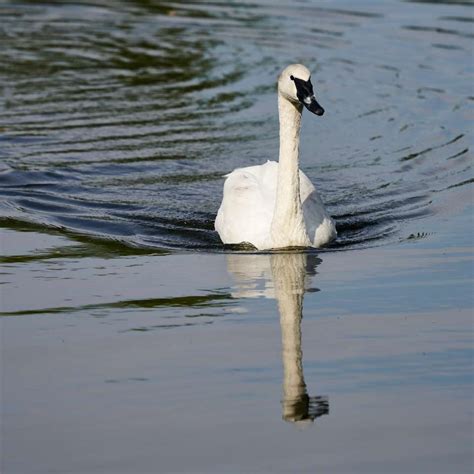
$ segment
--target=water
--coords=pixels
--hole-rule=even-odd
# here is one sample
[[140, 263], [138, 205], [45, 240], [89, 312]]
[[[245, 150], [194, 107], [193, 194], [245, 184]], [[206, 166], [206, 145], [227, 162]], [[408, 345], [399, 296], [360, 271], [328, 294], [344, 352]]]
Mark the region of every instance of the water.
[[[141, 473], [164, 472], [469, 472], [473, 471], [472, 354], [473, 263], [472, 212], [473, 11], [470, 2], [336, 1], [182, 2], [98, 1], [0, 2], [0, 224], [2, 232], [2, 346], [3, 472]], [[213, 229], [225, 174], [237, 167], [258, 164], [279, 155], [275, 81], [283, 66], [301, 61], [312, 70], [317, 97], [327, 113], [321, 119], [304, 113], [300, 165], [318, 188], [338, 226], [339, 239], [324, 251], [268, 255], [224, 249]]]
[[470, 7], [389, 2], [352, 4], [276, 3], [169, 3], [119, 2], [113, 9], [102, 3], [28, 3], [2, 5], [3, 110], [0, 125], [2, 132], [2, 219], [14, 224], [27, 221], [81, 235], [111, 239], [136, 247], [215, 250], [221, 247], [212, 225], [220, 200], [223, 175], [239, 166], [256, 164], [278, 155], [275, 79], [280, 70], [289, 62], [302, 61], [314, 71], [317, 95], [328, 112], [323, 119], [305, 117], [302, 141], [302, 167], [318, 186], [338, 224], [340, 238], [335, 247], [357, 247], [406, 238], [401, 222], [429, 214], [432, 194], [471, 180], [468, 149], [472, 136], [467, 119], [472, 112], [473, 91], [469, 81], [473, 33]]

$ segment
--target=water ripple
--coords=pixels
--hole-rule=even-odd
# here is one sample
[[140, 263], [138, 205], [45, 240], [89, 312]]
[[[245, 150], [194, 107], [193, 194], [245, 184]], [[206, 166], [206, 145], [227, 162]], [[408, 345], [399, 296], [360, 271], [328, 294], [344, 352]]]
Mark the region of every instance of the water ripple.
[[468, 85], [472, 18], [464, 6], [454, 7], [443, 17], [422, 3], [413, 6], [415, 14], [408, 23], [395, 1], [364, 8], [337, 1], [331, 8], [303, 2], [174, 2], [153, 3], [135, 0], [116, 4], [95, 0], [86, 2], [10, 2], [0, 7], [0, 27], [2, 35], [0, 86], [2, 90], [0, 125], [0, 220], [2, 226], [32, 225], [88, 240], [92, 248], [103, 239], [123, 249], [223, 249], [213, 228], [225, 174], [237, 167], [256, 164], [278, 157], [278, 124], [275, 89], [276, 74], [289, 62], [301, 61], [313, 68], [316, 91], [328, 114], [317, 123], [305, 115], [302, 134], [302, 167], [318, 187], [338, 223], [339, 237], [332, 250], [383, 244], [398, 239], [406, 222], [434, 213], [431, 196], [473, 183], [469, 151], [471, 146], [472, 88]]

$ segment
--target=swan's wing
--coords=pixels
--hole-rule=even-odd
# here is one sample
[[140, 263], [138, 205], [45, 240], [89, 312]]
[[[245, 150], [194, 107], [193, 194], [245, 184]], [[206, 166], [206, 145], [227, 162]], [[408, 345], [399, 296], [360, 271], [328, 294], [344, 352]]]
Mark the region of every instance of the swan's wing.
[[316, 189], [309, 179], [304, 173], [300, 171], [300, 193], [307, 233], [311, 241], [315, 247], [320, 247], [328, 243], [335, 238], [337, 234], [334, 222], [325, 209], [323, 202]]
[[269, 235], [274, 202], [268, 199], [266, 189], [262, 184], [258, 171], [253, 169], [257, 167], [238, 169], [229, 174], [224, 184], [224, 193], [222, 202], [215, 221], [215, 228], [224, 243], [228, 244], [248, 242], [261, 249]]

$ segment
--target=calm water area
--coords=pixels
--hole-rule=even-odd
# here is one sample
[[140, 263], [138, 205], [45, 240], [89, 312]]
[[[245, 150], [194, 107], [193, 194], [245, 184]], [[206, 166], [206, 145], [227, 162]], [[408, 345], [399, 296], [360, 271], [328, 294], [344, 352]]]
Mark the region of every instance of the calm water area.
[[[474, 468], [473, 316], [474, 298], [472, 154], [474, 9], [470, 1], [337, 0], [151, 1], [0, 1], [0, 188], [1, 472], [5, 474], [297, 473], [472, 473]], [[303, 113], [300, 166], [315, 183], [337, 225], [339, 238], [326, 249], [260, 253], [223, 246], [213, 228], [225, 174], [237, 167], [255, 165], [278, 157], [277, 75], [286, 65], [297, 61], [309, 66], [319, 103], [327, 110], [322, 118]]]

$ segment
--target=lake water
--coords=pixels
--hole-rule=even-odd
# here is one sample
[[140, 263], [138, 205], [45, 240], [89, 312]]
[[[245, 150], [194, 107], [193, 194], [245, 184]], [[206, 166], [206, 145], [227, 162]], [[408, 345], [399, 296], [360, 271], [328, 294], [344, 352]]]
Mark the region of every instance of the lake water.
[[[474, 9], [469, 1], [195, 1], [171, 2], [91, 0], [87, 1], [0, 1], [0, 111], [1, 349], [2, 473], [470, 473], [474, 470], [473, 325], [474, 297], [472, 155]], [[338, 240], [321, 251], [262, 253], [224, 248], [213, 228], [225, 174], [237, 167], [258, 164], [278, 156], [278, 123], [275, 86], [278, 73], [293, 61], [310, 67], [318, 99], [327, 112], [322, 118], [303, 114], [300, 166], [316, 184], [338, 226]]]

